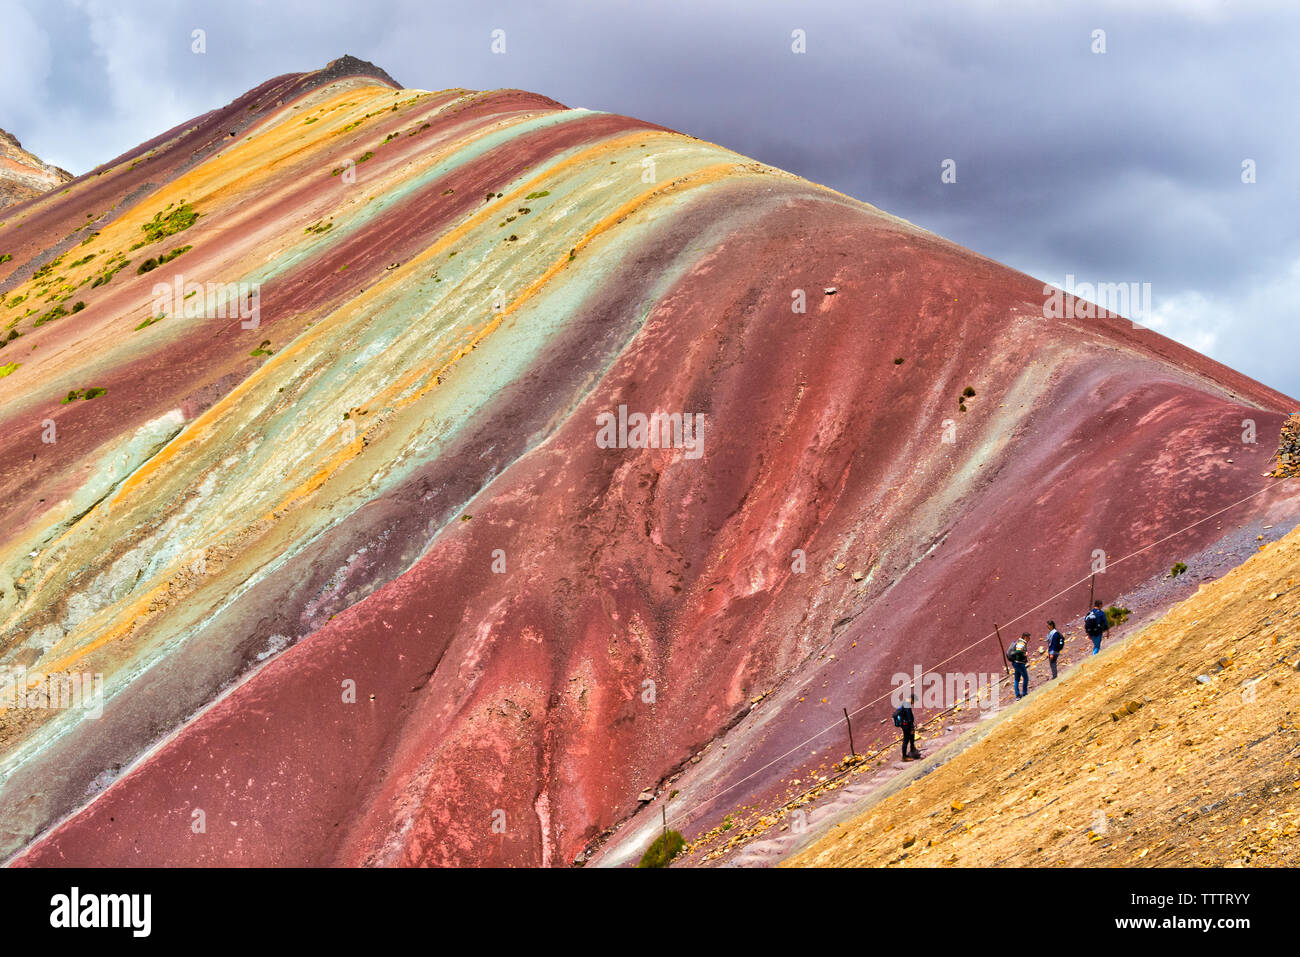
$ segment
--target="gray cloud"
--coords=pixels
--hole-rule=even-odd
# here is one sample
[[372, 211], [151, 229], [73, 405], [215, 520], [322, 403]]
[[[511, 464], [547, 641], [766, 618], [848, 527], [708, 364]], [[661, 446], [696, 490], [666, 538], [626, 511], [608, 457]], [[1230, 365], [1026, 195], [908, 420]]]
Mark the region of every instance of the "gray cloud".
[[[1299, 83], [1292, 62], [1300, 12], [1287, 3], [1153, 0], [1066, 5], [959, 0], [905, 5], [838, 0], [817, 3], [584, 0], [465, 4], [388, 0], [357, 4], [306, 2], [0, 2], [5, 32], [0, 84], [7, 92], [0, 123], [47, 161], [80, 173], [276, 74], [314, 68], [345, 52], [374, 61], [410, 87], [529, 88], [574, 105], [635, 115], [717, 143], [841, 190], [1042, 279], [1152, 282], [1159, 330], [1292, 395], [1300, 395], [1300, 236], [1296, 224]], [[940, 162], [957, 161], [957, 184], [940, 183]], [[506, 30], [507, 54], [490, 53], [490, 32]], [[207, 54], [191, 53], [191, 30], [207, 32]], [[792, 54], [790, 34], [806, 30], [808, 53]], [[1258, 163], [1258, 183], [1241, 183], [1241, 162]], [[1091, 53], [1091, 32], [1106, 30], [1107, 53]]]

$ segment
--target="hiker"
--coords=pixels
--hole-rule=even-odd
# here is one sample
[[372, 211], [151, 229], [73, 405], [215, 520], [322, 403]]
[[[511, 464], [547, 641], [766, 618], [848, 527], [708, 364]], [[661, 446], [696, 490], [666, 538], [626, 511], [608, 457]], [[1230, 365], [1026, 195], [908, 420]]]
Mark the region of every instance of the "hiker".
[[1052, 620], [1048, 620], [1049, 630], [1047, 637], [1047, 655], [1051, 670], [1052, 679], [1058, 678], [1058, 657], [1064, 646], [1065, 638], [1057, 628], [1056, 623]]
[[1111, 628], [1101, 601], [1095, 601], [1094, 606], [1084, 618], [1085, 631], [1093, 642], [1093, 654], [1095, 655], [1099, 653], [1103, 637]]
[[1027, 632], [1022, 634], [1021, 638], [1014, 642], [1011, 648], [1007, 653], [1007, 657], [1012, 663], [1015, 674], [1014, 681], [1015, 695], [1018, 700], [1028, 693], [1029, 688], [1028, 659], [1028, 645], [1031, 635]]
[[893, 717], [895, 726], [902, 730], [902, 760], [918, 759], [922, 756], [915, 746], [914, 739], [915, 719], [912, 706], [915, 702], [915, 695], [911, 694], [895, 711]]

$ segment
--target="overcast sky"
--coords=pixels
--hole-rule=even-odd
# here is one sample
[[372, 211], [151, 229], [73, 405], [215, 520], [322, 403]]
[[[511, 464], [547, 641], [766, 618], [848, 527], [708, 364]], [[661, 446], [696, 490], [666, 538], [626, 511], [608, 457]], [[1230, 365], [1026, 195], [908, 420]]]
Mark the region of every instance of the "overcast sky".
[[[634, 115], [706, 139], [855, 196], [1049, 282], [1150, 282], [1154, 306], [1151, 326], [1293, 396], [1300, 396], [1300, 181], [1299, 6], [1289, 0], [1154, 0], [1111, 2], [784, 0], [521, 0], [514, 2], [235, 0], [220, 3], [69, 0], [0, 0], [0, 124], [45, 160], [79, 174], [275, 75], [316, 68], [345, 52], [375, 62], [407, 87], [525, 88], [577, 106]], [[206, 54], [191, 52], [194, 29], [206, 30]], [[945, 159], [956, 162], [956, 183], [940, 182]], [[494, 29], [505, 30], [505, 54], [490, 50]], [[1255, 163], [1256, 183], [1242, 183], [1245, 160]], [[806, 35], [806, 53], [792, 51], [794, 30]], [[1105, 53], [1092, 52], [1103, 29]]]

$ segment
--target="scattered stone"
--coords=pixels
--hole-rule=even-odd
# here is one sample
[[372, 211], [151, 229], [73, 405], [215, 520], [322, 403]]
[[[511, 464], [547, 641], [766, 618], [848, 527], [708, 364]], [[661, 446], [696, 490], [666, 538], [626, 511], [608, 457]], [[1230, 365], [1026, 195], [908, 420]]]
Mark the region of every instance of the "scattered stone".
[[653, 791], [650, 789], [645, 789], [638, 795], [638, 801], [642, 803], [647, 803], [653, 801], [654, 797]]

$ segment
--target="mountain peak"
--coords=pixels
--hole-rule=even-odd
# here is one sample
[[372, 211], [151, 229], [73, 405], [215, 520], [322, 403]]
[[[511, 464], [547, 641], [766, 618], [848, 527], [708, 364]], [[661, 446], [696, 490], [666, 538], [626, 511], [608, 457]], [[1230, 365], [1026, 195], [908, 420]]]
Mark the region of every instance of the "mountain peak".
[[40, 195], [72, 179], [72, 175], [63, 169], [48, 164], [24, 149], [16, 136], [0, 128], [0, 208], [20, 203]]
[[[892, 751], [891, 693], [912, 681], [931, 715], [942, 713], [945, 679], [1002, 680], [1001, 634], [1080, 617], [1094, 597], [1135, 611], [1131, 629], [1300, 516], [1298, 483], [1262, 480], [1293, 400], [1092, 304], [1052, 315], [1042, 283], [858, 201], [662, 126], [517, 90], [401, 90], [375, 66], [346, 55], [315, 72], [283, 74], [153, 139], [0, 219], [0, 435], [0, 656], [28, 674], [93, 678], [91, 710], [34, 706], [0, 720], [0, 859], [66, 866], [634, 863], [667, 822], [694, 845], [712, 833], [729, 845], [748, 809], [775, 806], [834, 774], [847, 710], [858, 755]], [[211, 832], [193, 840], [193, 809], [202, 808]]]
[[344, 55], [331, 61], [320, 71], [321, 79], [326, 81], [346, 76], [363, 75], [369, 75], [381, 80], [399, 89], [404, 87], [384, 70], [373, 63], [348, 54]]

